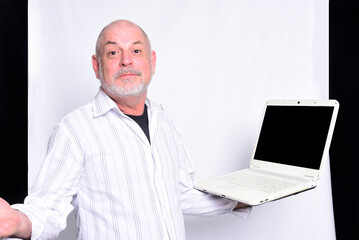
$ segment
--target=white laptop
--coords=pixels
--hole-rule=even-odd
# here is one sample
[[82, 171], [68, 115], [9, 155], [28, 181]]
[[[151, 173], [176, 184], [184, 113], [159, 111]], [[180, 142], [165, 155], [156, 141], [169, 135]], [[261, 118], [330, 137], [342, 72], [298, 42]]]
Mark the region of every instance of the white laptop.
[[216, 177], [196, 183], [195, 188], [199, 190], [241, 202], [250, 205], [258, 205], [292, 195], [316, 187], [317, 181], [320, 177], [323, 171], [324, 165], [327, 160], [330, 145], [339, 108], [339, 103], [335, 100], [270, 100], [266, 104], [261, 127], [255, 148], [251, 159], [249, 168]]

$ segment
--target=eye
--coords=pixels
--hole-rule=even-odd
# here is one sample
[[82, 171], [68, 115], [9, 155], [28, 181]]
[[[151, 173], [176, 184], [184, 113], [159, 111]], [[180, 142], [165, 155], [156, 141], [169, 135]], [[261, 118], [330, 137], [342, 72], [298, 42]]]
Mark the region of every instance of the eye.
[[137, 54], [139, 54], [143, 51], [139, 49], [136, 49], [132, 51], [134, 52], [132, 53]]
[[110, 51], [106, 54], [110, 57], [116, 57], [118, 54], [118, 52], [116, 51]]

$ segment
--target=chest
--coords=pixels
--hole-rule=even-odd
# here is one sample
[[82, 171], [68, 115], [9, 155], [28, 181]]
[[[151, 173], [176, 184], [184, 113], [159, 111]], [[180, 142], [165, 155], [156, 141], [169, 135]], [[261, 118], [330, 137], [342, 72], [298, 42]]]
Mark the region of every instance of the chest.
[[133, 122], [124, 122], [120, 120], [106, 119], [102, 119], [101, 122], [96, 122], [84, 132], [88, 133], [83, 136], [85, 145], [83, 147], [85, 151], [83, 171], [81, 178], [81, 188], [85, 191], [94, 192], [98, 192], [115, 196], [130, 192], [145, 192], [160, 188], [171, 194], [178, 192], [178, 181], [179, 157], [176, 138], [170, 126], [163, 124], [158, 124], [150, 125], [151, 145], [148, 141], [147, 138], [140, 127]]

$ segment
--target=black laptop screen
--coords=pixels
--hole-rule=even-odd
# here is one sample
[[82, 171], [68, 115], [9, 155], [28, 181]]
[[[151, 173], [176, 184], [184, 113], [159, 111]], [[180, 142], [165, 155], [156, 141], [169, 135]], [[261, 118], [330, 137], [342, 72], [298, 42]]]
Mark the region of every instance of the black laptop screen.
[[334, 107], [326, 106], [267, 106], [254, 157], [257, 160], [267, 161], [272, 162], [314, 169], [319, 169], [329, 129]]

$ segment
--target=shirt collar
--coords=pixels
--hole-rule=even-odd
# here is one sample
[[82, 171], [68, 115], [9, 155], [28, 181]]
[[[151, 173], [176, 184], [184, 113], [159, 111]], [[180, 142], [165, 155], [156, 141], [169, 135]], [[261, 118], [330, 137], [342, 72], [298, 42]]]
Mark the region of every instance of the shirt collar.
[[[120, 110], [115, 102], [105, 93], [101, 87], [100, 88], [98, 92], [92, 101], [93, 115], [93, 117], [96, 117], [101, 116], [105, 114], [113, 109], [115, 109], [123, 114]], [[159, 112], [163, 111], [163, 109], [161, 105], [147, 98], [146, 99], [145, 103], [147, 106], [148, 111], [155, 112]]]
[[110, 110], [118, 108], [115, 102], [105, 93], [101, 87], [100, 88], [98, 92], [92, 101], [93, 115], [93, 117], [97, 117], [105, 114]]

